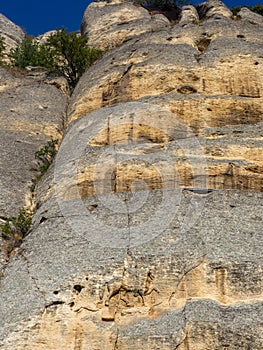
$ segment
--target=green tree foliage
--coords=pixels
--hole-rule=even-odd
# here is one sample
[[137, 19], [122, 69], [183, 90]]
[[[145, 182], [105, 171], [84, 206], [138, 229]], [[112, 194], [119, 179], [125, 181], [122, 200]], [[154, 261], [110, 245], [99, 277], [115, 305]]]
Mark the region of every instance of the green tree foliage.
[[52, 52], [54, 56], [55, 60], [54, 69], [62, 74], [68, 81], [71, 87], [75, 87], [76, 84], [81, 76], [89, 66], [91, 66], [101, 55], [103, 51], [96, 49], [88, 47], [88, 42], [87, 38], [83, 38], [74, 32], [67, 34], [65, 28], [62, 28], [48, 38], [46, 45]]
[[4, 225], [1, 225], [2, 234], [2, 238], [6, 240], [11, 240], [14, 238], [17, 240], [22, 240], [27, 234], [31, 226], [32, 222], [32, 213], [26, 209], [24, 208], [20, 208], [19, 213], [16, 217], [11, 217], [7, 219]]
[[8, 258], [13, 250], [15, 248], [20, 246], [22, 242], [24, 237], [28, 234], [32, 224], [32, 212], [25, 208], [20, 208], [17, 216], [11, 217], [7, 219], [3, 225], [0, 225], [0, 228], [2, 232], [1, 234], [3, 241], [3, 254]]
[[89, 47], [87, 39], [80, 36], [76, 33], [67, 33], [64, 27], [62, 28], [48, 38], [44, 44], [41, 44], [31, 37], [27, 37], [18, 47], [10, 52], [11, 65], [17, 67], [24, 68], [28, 66], [36, 66], [43, 67], [63, 75], [68, 81], [71, 88], [74, 88], [80, 77], [90, 65], [102, 55], [102, 51], [100, 50]]
[[263, 5], [259, 4], [258, 4], [254, 6], [243, 6], [231, 7], [230, 9], [234, 15], [238, 15], [237, 14], [241, 9], [242, 7], [246, 7], [253, 12], [254, 12], [263, 16]]
[[53, 54], [49, 48], [45, 45], [40, 44], [32, 37], [28, 37], [24, 39], [18, 47], [10, 50], [9, 56], [11, 61], [11, 65], [15, 67], [24, 68], [28, 66], [35, 66], [44, 67], [48, 69], [52, 70], [54, 65], [54, 59]]
[[57, 146], [59, 142], [59, 140], [57, 139], [53, 139], [52, 137], [52, 139], [48, 141], [46, 145], [41, 148], [36, 152], [35, 153], [35, 158], [37, 159], [38, 163], [38, 169], [40, 173], [35, 176], [32, 180], [32, 184], [30, 188], [33, 193], [37, 184], [41, 178], [46, 172], [52, 163], [54, 159], [57, 152]]
[[57, 152], [58, 139], [53, 139], [53, 138], [49, 141], [48, 141], [46, 145], [38, 150], [39, 151], [35, 152], [35, 158], [41, 163], [39, 169], [42, 176], [47, 170], [52, 163], [54, 159]]
[[253, 7], [249, 7], [251, 11], [252, 10], [254, 12], [259, 14], [263, 16], [263, 6], [262, 4], [258, 4]]
[[3, 37], [1, 35], [0, 37], [0, 67], [3, 63], [3, 55], [5, 48], [5, 42]]
[[138, 4], [142, 5], [147, 8], [158, 9], [163, 11], [168, 10], [168, 11], [186, 4], [189, 4], [189, 1], [185, 0], [135, 0], [134, 2]]

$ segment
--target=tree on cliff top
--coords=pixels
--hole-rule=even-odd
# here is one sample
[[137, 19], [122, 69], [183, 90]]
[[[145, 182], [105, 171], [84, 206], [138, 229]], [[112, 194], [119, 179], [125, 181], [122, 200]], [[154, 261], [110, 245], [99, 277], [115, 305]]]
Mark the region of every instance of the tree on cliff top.
[[83, 38], [74, 32], [67, 34], [65, 28], [60, 29], [62, 30], [57, 30], [57, 32], [49, 37], [45, 45], [52, 53], [54, 57], [54, 67], [55, 71], [60, 72], [64, 76], [65, 76], [69, 83], [72, 88], [76, 85], [80, 77], [85, 71], [88, 67], [92, 65], [101, 55], [103, 51], [96, 49], [88, 47], [88, 42], [87, 38]]
[[168, 11], [190, 3], [190, 1], [184, 0], [135, 0], [134, 2], [143, 6], [147, 8], [153, 9], [157, 9], [163, 11]]
[[56, 33], [51, 35], [44, 44], [40, 44], [37, 40], [31, 37], [27, 37], [16, 49], [11, 50], [9, 57], [10, 57], [12, 66], [23, 68], [30, 66], [37, 66], [47, 68], [48, 70], [56, 72], [64, 76], [68, 81], [72, 90], [75, 87], [80, 77], [91, 64], [101, 56], [102, 52], [103, 51], [89, 47], [87, 39], [80, 36], [74, 32], [68, 34], [64, 27], [60, 30], [57, 30]]
[[44, 45], [40, 45], [33, 37], [27, 36], [20, 44], [19, 46], [14, 49], [10, 50], [9, 56], [11, 63], [11, 65], [15, 67], [24, 68], [28, 66], [35, 66], [44, 67], [48, 69], [52, 70], [54, 63], [54, 57], [49, 48]]

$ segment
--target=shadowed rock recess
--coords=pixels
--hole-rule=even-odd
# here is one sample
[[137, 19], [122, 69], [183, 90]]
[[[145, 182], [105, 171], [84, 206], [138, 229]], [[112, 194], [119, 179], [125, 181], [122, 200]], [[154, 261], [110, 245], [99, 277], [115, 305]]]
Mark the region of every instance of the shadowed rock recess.
[[[51, 77], [48, 73], [32, 71], [23, 76], [15, 76], [3, 68], [0, 72], [1, 105], [0, 120], [1, 129], [0, 216], [2, 222], [24, 204], [36, 206], [32, 228], [20, 247], [16, 248], [8, 261], [2, 259], [0, 281], [0, 350], [99, 350], [167, 349], [190, 350], [263, 350], [262, 268], [263, 194], [263, 17], [243, 8], [235, 17], [221, 1], [213, 0], [194, 6], [184, 6], [178, 16], [171, 21], [163, 14], [123, 1], [93, 2], [85, 11], [81, 25], [82, 35], [89, 37], [90, 45], [104, 49], [106, 53], [81, 78], [69, 100], [63, 79]], [[40, 181], [33, 195], [28, 193], [33, 171], [34, 152], [52, 136], [58, 138], [64, 132], [56, 160]]]

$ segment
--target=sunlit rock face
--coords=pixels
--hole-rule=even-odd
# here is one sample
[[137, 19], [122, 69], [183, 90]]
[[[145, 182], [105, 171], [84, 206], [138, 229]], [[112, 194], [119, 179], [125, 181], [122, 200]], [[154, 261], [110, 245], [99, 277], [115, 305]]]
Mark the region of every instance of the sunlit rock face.
[[63, 116], [65, 112], [67, 104], [67, 97], [58, 87], [60, 82], [66, 84], [63, 78], [59, 78], [49, 77], [47, 72], [31, 72], [23, 74], [11, 69], [6, 69], [2, 68], [0, 71], [0, 102], [1, 106], [0, 117], [0, 121], [1, 145], [0, 149], [1, 155], [0, 159], [1, 165], [0, 184], [1, 182], [0, 201], [0, 209], [3, 216], [7, 217], [16, 214], [17, 209], [23, 205], [26, 194], [29, 195], [29, 189], [32, 177], [34, 177], [34, 170], [35, 152], [51, 138], [61, 138], [63, 126]]
[[2, 14], [0, 12], [0, 36], [4, 39], [5, 47], [5, 54], [6, 54], [12, 49], [16, 48], [22, 41], [25, 37], [25, 33], [22, 29], [22, 28], [17, 25], [10, 20]]
[[[262, 17], [243, 8], [235, 18], [222, 2], [213, 0], [194, 6], [185, 6], [171, 22], [162, 14], [120, 1], [92, 3], [85, 11], [82, 22], [82, 35], [89, 37], [90, 44], [108, 51], [81, 78], [69, 101], [66, 119], [64, 114], [67, 102], [61, 82], [55, 87], [39, 76], [37, 94], [36, 80], [24, 80], [18, 94], [18, 78], [10, 78], [9, 89], [2, 84], [5, 100], [15, 97], [21, 102], [11, 107], [5, 101], [9, 124], [2, 118], [5, 132], [27, 132], [29, 141], [37, 132], [41, 140], [56, 133], [62, 119], [66, 127], [55, 162], [40, 181], [34, 194], [35, 213], [31, 232], [3, 268], [0, 283], [0, 349], [129, 350], [133, 349], [228, 350], [248, 349], [259, 350], [263, 349], [262, 264], [262, 203], [263, 151], [262, 142], [263, 26]], [[25, 90], [30, 89], [30, 109], [26, 109], [21, 100]], [[23, 166], [10, 157], [10, 164], [17, 164], [26, 180], [30, 178]], [[18, 208], [3, 197], [1, 210]], [[40, 123], [36, 110], [40, 105], [44, 114]], [[23, 179], [14, 171], [14, 182], [21, 184]], [[31, 111], [35, 119], [23, 117]], [[18, 112], [13, 118], [11, 108]]]
[[170, 26], [169, 20], [163, 14], [158, 14], [153, 16], [143, 7], [135, 5], [130, 2], [116, 1], [109, 3], [103, 1], [101, 2], [92, 3], [86, 10], [83, 16], [81, 27], [81, 34], [89, 38], [89, 44], [104, 50], [108, 50], [120, 45], [125, 41], [134, 37], [139, 37], [141, 34], [160, 30]]
[[[35, 207], [34, 196], [32, 189], [33, 182], [39, 175], [39, 168], [37, 160], [35, 158], [35, 154], [40, 148], [45, 146], [50, 139], [61, 139], [64, 126], [64, 122], [68, 98], [66, 93], [67, 83], [64, 78], [53, 76], [45, 71], [20, 72], [11, 68], [0, 68], [0, 105], [1, 105], [0, 116], [0, 225], [4, 223], [8, 218], [16, 216], [20, 208], [26, 206], [30, 211]], [[5, 245], [1, 236], [0, 242], [1, 250], [0, 271], [9, 249]]]
[[[169, 113], [171, 122], [178, 119], [191, 129], [198, 139], [203, 148], [202, 156], [207, 166], [206, 174], [209, 188], [225, 188], [262, 190], [262, 114], [263, 110], [262, 85], [263, 80], [262, 57], [263, 36], [262, 31], [262, 17], [246, 9], [242, 9], [237, 17], [233, 17], [231, 11], [218, 1], [211, 1], [200, 4], [196, 9], [190, 6], [184, 7], [178, 19], [178, 23], [148, 32], [124, 39], [122, 46], [113, 40], [111, 46], [117, 46], [105, 54], [81, 79], [75, 90], [69, 106], [69, 119], [73, 121], [103, 107], [125, 102], [136, 101], [161, 107]], [[102, 43], [104, 35], [110, 41], [109, 30], [118, 33], [113, 23], [109, 28], [103, 23], [109, 11], [118, 24], [123, 10], [127, 15], [134, 8], [133, 16], [145, 15], [149, 16], [148, 12], [129, 3], [116, 4], [94, 3], [86, 10], [83, 19], [84, 36], [94, 32], [103, 33], [95, 38], [91, 35], [93, 45]], [[181, 171], [182, 184], [186, 187], [193, 186], [190, 180], [189, 167], [181, 160], [177, 159], [176, 166]], [[124, 133], [122, 126], [115, 126], [112, 132]], [[95, 21], [94, 16], [96, 12], [105, 14]], [[169, 139], [164, 142], [165, 146], [171, 145], [173, 141]], [[87, 170], [85, 175], [88, 181], [92, 173]], [[135, 130], [131, 124], [128, 129]], [[159, 182], [155, 188], [160, 188]], [[94, 20], [88, 21], [91, 16]]]

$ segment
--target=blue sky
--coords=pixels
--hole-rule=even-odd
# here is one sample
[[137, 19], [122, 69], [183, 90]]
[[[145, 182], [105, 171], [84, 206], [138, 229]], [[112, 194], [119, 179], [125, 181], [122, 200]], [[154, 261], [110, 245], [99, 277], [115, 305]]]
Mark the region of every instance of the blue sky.
[[[22, 27], [28, 34], [35, 35], [41, 34], [47, 31], [65, 26], [70, 31], [79, 30], [83, 13], [86, 8], [91, 1], [89, 0], [46, 0], [42, 1], [32, 0], [0, 0], [0, 13], [2, 13], [11, 20]], [[229, 6], [234, 6], [247, 4], [248, 5], [254, 5], [258, 3], [262, 3], [263, 0], [226, 0], [225, 3]], [[201, 0], [193, 2], [203, 2]]]

